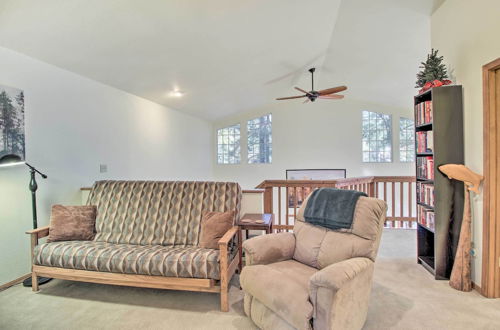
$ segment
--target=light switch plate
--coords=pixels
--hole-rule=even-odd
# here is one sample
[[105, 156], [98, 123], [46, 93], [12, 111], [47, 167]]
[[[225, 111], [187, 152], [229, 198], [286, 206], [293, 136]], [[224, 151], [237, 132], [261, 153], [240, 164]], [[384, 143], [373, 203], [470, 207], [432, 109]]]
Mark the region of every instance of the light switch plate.
[[100, 167], [100, 173], [106, 173], [108, 170], [108, 168], [106, 164], [100, 164], [99, 169]]

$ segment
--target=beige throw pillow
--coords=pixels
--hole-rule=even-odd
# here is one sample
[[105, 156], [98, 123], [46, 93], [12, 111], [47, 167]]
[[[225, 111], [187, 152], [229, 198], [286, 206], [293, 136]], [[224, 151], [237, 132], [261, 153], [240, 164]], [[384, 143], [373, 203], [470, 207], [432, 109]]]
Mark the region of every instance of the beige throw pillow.
[[208, 212], [204, 213], [201, 222], [201, 230], [199, 242], [198, 246], [202, 248], [213, 249], [219, 249], [218, 242], [224, 235], [233, 225], [235, 212], [233, 211], [228, 211], [226, 212]]
[[53, 205], [52, 209], [50, 221], [48, 242], [78, 240], [92, 240], [95, 235], [95, 226], [97, 211], [96, 206], [73, 206]]

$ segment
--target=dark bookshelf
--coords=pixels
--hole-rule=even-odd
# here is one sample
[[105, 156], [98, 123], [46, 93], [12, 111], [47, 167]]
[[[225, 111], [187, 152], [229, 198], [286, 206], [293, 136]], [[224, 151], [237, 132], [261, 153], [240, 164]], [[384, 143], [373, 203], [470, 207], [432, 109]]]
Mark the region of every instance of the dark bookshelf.
[[[428, 165], [430, 156], [433, 162], [432, 167], [434, 174], [434, 178], [420, 176], [417, 167], [417, 183], [422, 183], [433, 186], [434, 192], [434, 206], [429, 205], [420, 200], [417, 193], [417, 205], [426, 209], [425, 212], [434, 211], [434, 229], [420, 222], [419, 207], [417, 207], [417, 262], [434, 275], [435, 279], [449, 279], [458, 243], [460, 228], [462, 220], [464, 192], [463, 183], [454, 180], [450, 180], [438, 170], [439, 166], [445, 164], [464, 164], [463, 137], [463, 121], [462, 86], [443, 86], [431, 89], [414, 97], [416, 132], [427, 131], [432, 131], [432, 152], [426, 152], [416, 153], [416, 158], [426, 158]], [[432, 117], [428, 122], [417, 122], [417, 105], [429, 100]], [[420, 143], [416, 134], [416, 144]]]

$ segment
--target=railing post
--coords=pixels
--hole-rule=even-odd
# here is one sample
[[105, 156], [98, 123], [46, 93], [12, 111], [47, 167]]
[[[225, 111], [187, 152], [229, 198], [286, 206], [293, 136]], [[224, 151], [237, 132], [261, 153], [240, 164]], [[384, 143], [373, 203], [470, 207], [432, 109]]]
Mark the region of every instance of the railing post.
[[273, 213], [273, 187], [265, 187], [264, 192], [264, 213]]
[[371, 181], [368, 185], [368, 196], [371, 197], [376, 197], [375, 194], [375, 184], [377, 184], [373, 181]]

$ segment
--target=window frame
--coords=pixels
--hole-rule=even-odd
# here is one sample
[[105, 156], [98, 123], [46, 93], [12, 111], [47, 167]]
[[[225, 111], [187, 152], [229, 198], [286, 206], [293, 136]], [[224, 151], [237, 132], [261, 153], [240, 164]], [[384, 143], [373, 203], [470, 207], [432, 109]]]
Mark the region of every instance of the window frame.
[[[399, 145], [399, 161], [403, 163], [410, 163], [415, 162], [415, 129], [414, 120], [410, 118], [403, 117], [399, 117], [399, 141], [398, 139]], [[407, 121], [411, 122], [411, 126], [406, 126], [407, 128], [405, 128], [406, 134], [410, 133], [409, 136], [412, 138], [408, 139], [408, 136], [404, 139], [402, 139], [402, 132], [403, 134], [402, 125], [402, 121]], [[403, 152], [407, 156], [409, 151], [411, 151], [410, 156], [411, 154], [411, 158], [409, 161], [407, 157], [405, 160], [402, 159]], [[403, 150], [402, 141], [406, 141], [405, 146], [405, 150]], [[408, 127], [411, 127], [411, 132], [408, 131]], [[408, 145], [412, 147], [412, 149], [408, 149]]]
[[[393, 131], [393, 118], [392, 114], [387, 114], [380, 112], [368, 110], [361, 110], [361, 157], [362, 163], [376, 163], [380, 164], [389, 163], [393, 163], [394, 161]], [[378, 149], [374, 150], [370, 149], [370, 145], [374, 143], [377, 149], [377, 144], [383, 140], [377, 139], [373, 140], [369, 138], [366, 142], [368, 146], [368, 150], [363, 149], [365, 145], [364, 128], [364, 113], [366, 112], [370, 114], [375, 114], [379, 116], [387, 116], [390, 124], [387, 132], [390, 150], [389, 151], [389, 160], [385, 161], [374, 160], [370, 160], [370, 153], [382, 153], [387, 151], [382, 151]], [[375, 135], [379, 136], [378, 135], [381, 129], [378, 129], [378, 124], [379, 123], [375, 122]], [[368, 160], [365, 161], [365, 153], [368, 153]], [[371, 121], [371, 118], [367, 119]]]
[[[230, 125], [216, 129], [215, 139], [216, 145], [216, 165], [237, 165], [241, 164], [241, 123], [236, 123], [231, 125]], [[219, 155], [220, 146], [231, 146], [235, 147], [236, 143], [229, 144], [223, 143], [219, 144], [219, 132], [224, 130], [228, 130], [232, 128], [238, 128], [239, 132], [237, 142], [238, 140], [238, 151], [232, 157], [236, 160], [233, 162], [229, 162], [230, 157], [228, 154], [228, 162], [224, 162], [224, 151], [223, 154], [222, 162], [220, 162]], [[236, 134], [233, 134], [233, 137], [236, 138]]]
[[[273, 131], [272, 126], [272, 113], [268, 113], [251, 119], [247, 120], [246, 140], [247, 146], [246, 145], [247, 155], [247, 164], [272, 164], [273, 145], [272, 132]], [[260, 149], [260, 145], [256, 144], [250, 143], [251, 129], [252, 122], [260, 119], [264, 117], [268, 117], [265, 124], [269, 126], [268, 139], [266, 147], [268, 152], [268, 161], [264, 162], [258, 161], [251, 161], [252, 158], [259, 156], [261, 151]], [[254, 146], [259, 146], [259, 150], [260, 151], [256, 152], [250, 149], [256, 147]]]

